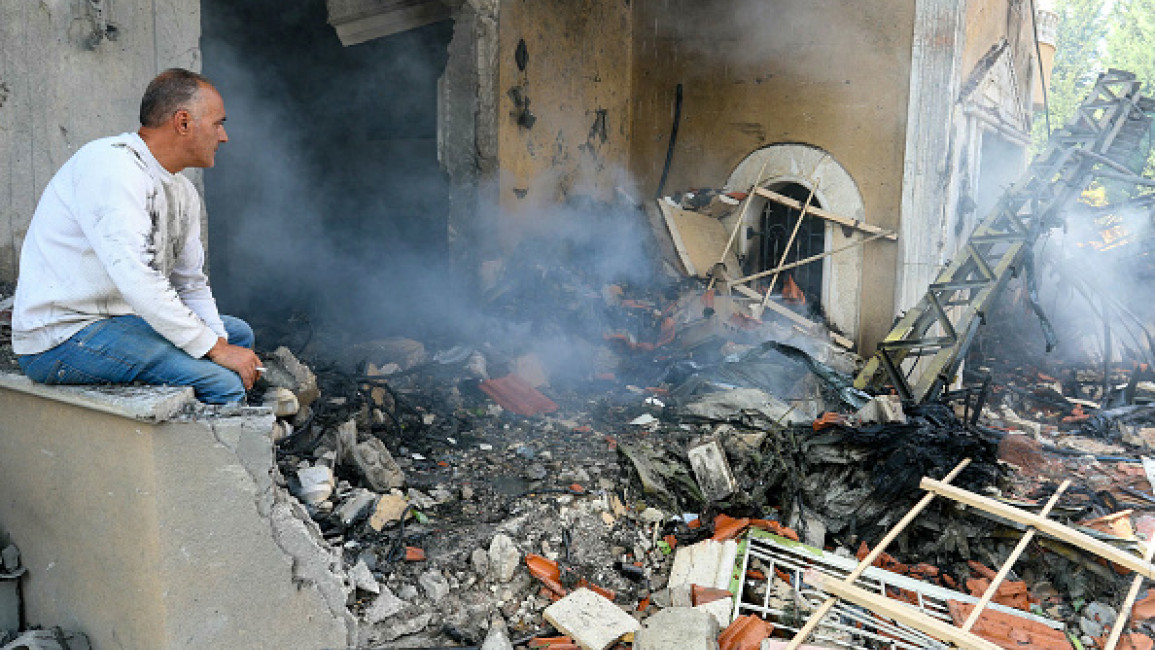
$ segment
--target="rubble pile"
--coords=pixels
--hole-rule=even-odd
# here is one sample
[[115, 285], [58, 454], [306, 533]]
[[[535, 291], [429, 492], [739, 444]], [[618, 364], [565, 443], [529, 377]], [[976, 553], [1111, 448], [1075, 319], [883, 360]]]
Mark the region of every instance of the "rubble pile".
[[[926, 479], [942, 479], [964, 464], [951, 485], [1020, 510], [1075, 524], [1073, 530], [1138, 554], [1155, 524], [1151, 479], [1140, 462], [1148, 414], [1142, 370], [1119, 369], [1106, 385], [1133, 384], [1133, 403], [1098, 410], [1086, 389], [1103, 378], [1074, 372], [1081, 397], [1072, 397], [1054, 369], [1018, 363], [1014, 381], [990, 381], [985, 392], [960, 392], [953, 403], [904, 405], [894, 397], [857, 392], [849, 378], [860, 360], [827, 337], [767, 312], [761, 320], [742, 316], [699, 283], [589, 285], [580, 275], [533, 274], [559, 284], [537, 295], [565, 296], [564, 322], [593, 329], [584, 333], [535, 314], [537, 323], [516, 320], [493, 336], [448, 342], [395, 338], [354, 341], [339, 333], [315, 332], [257, 339], [285, 343], [259, 353], [269, 370], [250, 399], [276, 414], [277, 486], [293, 496], [343, 565], [347, 606], [359, 622], [360, 647], [779, 648], [836, 592], [840, 600], [804, 647], [945, 647], [940, 638], [890, 611], [894, 603], [916, 604], [921, 615], [961, 629], [991, 585], [999, 582], [973, 633], [1001, 647], [1102, 647], [1121, 608], [1129, 574], [1067, 541], [1043, 534], [1026, 546], [1008, 574], [998, 571], [1031, 527], [999, 516], [981, 516], [942, 496], [926, 506]], [[1124, 647], [1149, 647], [1155, 611], [1142, 591]], [[570, 350], [558, 363], [539, 342], [553, 337]], [[866, 559], [870, 565], [856, 586], [841, 584]], [[878, 541], [902, 528], [884, 552]], [[993, 358], [969, 365], [996, 369]]]

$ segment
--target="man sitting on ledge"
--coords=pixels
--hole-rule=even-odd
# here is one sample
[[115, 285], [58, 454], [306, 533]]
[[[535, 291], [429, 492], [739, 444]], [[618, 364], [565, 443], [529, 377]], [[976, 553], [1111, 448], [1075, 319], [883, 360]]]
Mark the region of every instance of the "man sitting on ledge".
[[22, 369], [32, 380], [48, 384], [142, 383], [192, 386], [199, 400], [216, 405], [241, 401], [258, 376], [260, 361], [252, 350], [253, 331], [242, 319], [220, 315], [203, 269], [204, 255], [199, 232], [201, 202], [192, 182], [177, 172], [189, 167], [212, 167], [218, 145], [228, 141], [222, 97], [207, 78], [183, 69], [167, 69], [148, 85], [141, 103], [139, 131], [96, 140], [80, 148], [51, 179], [40, 200], [23, 243], [12, 320], [12, 344]]

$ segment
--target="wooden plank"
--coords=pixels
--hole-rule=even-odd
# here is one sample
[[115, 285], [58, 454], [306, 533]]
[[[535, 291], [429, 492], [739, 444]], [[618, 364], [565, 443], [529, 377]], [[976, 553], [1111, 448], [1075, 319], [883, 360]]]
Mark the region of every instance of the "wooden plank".
[[[1144, 580], [1143, 576], [1136, 575], [1133, 580], [1127, 596], [1120, 608], [1116, 619], [1107, 642], [1104, 646], [1104, 650], [1114, 650], [1130, 616], [1132, 608]], [[1144, 561], [1150, 562], [1155, 551], [1155, 542], [1149, 540], [1144, 556]]]
[[1059, 523], [1040, 516], [929, 478], [923, 478], [920, 485], [923, 489], [1016, 523], [1037, 528], [1040, 532], [1082, 549], [1148, 578], [1155, 578], [1155, 567], [1141, 558]]
[[907, 604], [844, 582], [816, 571], [811, 571], [806, 574], [805, 581], [842, 599], [866, 608], [875, 613], [889, 618], [936, 638], [966, 650], [1001, 650], [999, 646], [976, 635], [925, 614]]
[[[888, 240], [896, 241], [898, 237], [896, 232], [868, 224], [859, 220], [835, 214], [820, 208], [812, 206], [808, 208], [807, 213], [838, 224], [871, 234], [877, 234]], [[765, 188], [757, 187], [754, 192], [758, 195], [798, 210], [802, 210], [803, 204], [799, 201]]]
[[[978, 621], [983, 611], [991, 601], [1012, 567], [1033, 539], [1037, 529], [1031, 528], [1024, 535], [1003, 564], [962, 626], [961, 630], [969, 632]], [[1040, 512], [1039, 516], [1046, 518], [1070, 485], [1071, 480], [1064, 480]]]
[[841, 247], [787, 264], [781, 265], [775, 268], [745, 276], [732, 281], [735, 283], [746, 283], [763, 277], [808, 264], [834, 255], [852, 248], [859, 247], [884, 236], [882, 235], [873, 235], [871, 236], [851, 243]]
[[[898, 536], [934, 499], [936, 495], [928, 493], [924, 495], [884, 537], [857, 565], [844, 580], [845, 584], [850, 585], [862, 575]], [[821, 620], [833, 607], [837, 599], [832, 597], [827, 599], [809, 618], [787, 646], [787, 650], [797, 650], [818, 625]], [[971, 459], [965, 458], [943, 478], [943, 483], [951, 483], [969, 464]]]

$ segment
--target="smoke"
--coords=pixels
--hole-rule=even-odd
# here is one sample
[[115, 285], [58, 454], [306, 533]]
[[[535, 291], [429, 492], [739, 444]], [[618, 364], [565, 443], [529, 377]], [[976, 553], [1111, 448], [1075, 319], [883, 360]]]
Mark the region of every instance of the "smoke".
[[[534, 351], [552, 371], [587, 374], [607, 323], [600, 291], [608, 284], [645, 285], [656, 280], [645, 217], [629, 202], [591, 200], [593, 179], [618, 178], [628, 186], [625, 174], [579, 165], [563, 178], [550, 173], [533, 180], [533, 207], [512, 220], [495, 205], [482, 205], [463, 245], [483, 255], [483, 281], [480, 288], [470, 269], [453, 268], [449, 260], [449, 184], [437, 161], [437, 84], [445, 65], [452, 24], [442, 23], [347, 48], [341, 47], [319, 1], [286, 9], [272, 0], [248, 3], [206, 0], [203, 7], [205, 73], [215, 81], [226, 102], [230, 140], [218, 153], [216, 168], [205, 172], [213, 284], [223, 309], [276, 331], [303, 314], [331, 344], [346, 345], [391, 335], [417, 339], [436, 350], [458, 344], [494, 346], [509, 357]], [[485, 259], [491, 251], [502, 251], [504, 263]]]
[[371, 332], [386, 332], [409, 320], [415, 329], [432, 323], [459, 298], [460, 289], [446, 272], [447, 183], [436, 162], [436, 81], [444, 64], [451, 25], [444, 23], [345, 49], [327, 23], [322, 1], [286, 9], [276, 2], [237, 3], [205, 2], [203, 51], [206, 71], [225, 97], [231, 141], [219, 151], [216, 168], [205, 173], [214, 285], [224, 307], [259, 321], [305, 312], [314, 320]]
[[838, 64], [837, 58], [848, 51], [815, 46], [820, 42], [830, 42], [829, 38], [816, 36], [813, 29], [821, 29], [825, 35], [837, 35], [836, 41], [854, 45], [854, 51], [862, 53], [880, 53], [893, 52], [904, 44], [894, 42], [893, 36], [902, 31], [894, 27], [895, 15], [893, 8], [875, 3], [814, 2], [794, 3], [768, 2], [764, 0], [725, 0], [718, 2], [702, 2], [698, 0], [666, 0], [660, 3], [650, 3], [653, 8], [650, 14], [657, 39], [674, 43], [678, 55], [690, 58], [709, 57], [726, 59], [717, 66], [697, 66], [704, 70], [720, 70], [729, 65], [752, 69], [759, 81], [774, 76], [783, 76], [809, 84], [816, 80], [815, 71], [828, 70], [831, 75], [845, 74], [848, 66]]
[[1154, 308], [1150, 299], [1151, 281], [1155, 275], [1149, 250], [1152, 243], [1151, 213], [1146, 207], [1096, 208], [1080, 203], [1066, 214], [1066, 232], [1057, 232], [1040, 252], [1040, 301], [1055, 327], [1059, 340], [1058, 357], [1067, 361], [1102, 363], [1106, 349], [1114, 361], [1125, 360], [1151, 362]]

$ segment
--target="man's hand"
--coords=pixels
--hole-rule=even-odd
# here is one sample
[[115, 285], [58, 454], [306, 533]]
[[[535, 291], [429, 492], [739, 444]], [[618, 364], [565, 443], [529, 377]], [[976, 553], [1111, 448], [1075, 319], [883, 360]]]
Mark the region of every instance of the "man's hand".
[[260, 374], [257, 367], [261, 366], [261, 362], [252, 350], [244, 347], [228, 344], [224, 338], [219, 338], [206, 354], [206, 358], [237, 373], [241, 378], [245, 389], [250, 389]]

